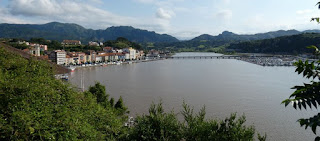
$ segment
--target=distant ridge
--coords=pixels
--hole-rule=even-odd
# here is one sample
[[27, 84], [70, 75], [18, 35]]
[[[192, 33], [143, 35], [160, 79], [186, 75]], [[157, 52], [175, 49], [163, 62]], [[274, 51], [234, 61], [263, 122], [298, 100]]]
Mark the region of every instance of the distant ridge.
[[101, 41], [114, 40], [119, 37], [124, 37], [134, 42], [178, 42], [179, 40], [169, 35], [165, 34], [159, 34], [152, 31], [143, 30], [134, 28], [130, 26], [124, 26], [110, 27], [104, 30], [97, 30], [87, 29], [79, 25], [72, 23], [68, 23], [50, 22], [52, 23], [42, 24], [0, 24], [0, 38], [18, 38], [29, 39], [35, 37], [39, 37], [51, 40], [56, 40], [61, 41], [65, 39], [70, 39], [79, 40], [83, 42], [87, 42], [92, 40], [97, 41]]
[[216, 36], [214, 36], [207, 34], [203, 34], [199, 36], [192, 39], [192, 41], [209, 40], [217, 40], [222, 41], [220, 40], [231, 41], [247, 41], [254, 40], [269, 39], [278, 37], [285, 36], [295, 35], [303, 33], [309, 33], [313, 32], [320, 33], [320, 30], [307, 30], [302, 32], [295, 30], [277, 30], [279, 31], [274, 31], [265, 33], [249, 34], [237, 34], [227, 31], [225, 31], [220, 34]]

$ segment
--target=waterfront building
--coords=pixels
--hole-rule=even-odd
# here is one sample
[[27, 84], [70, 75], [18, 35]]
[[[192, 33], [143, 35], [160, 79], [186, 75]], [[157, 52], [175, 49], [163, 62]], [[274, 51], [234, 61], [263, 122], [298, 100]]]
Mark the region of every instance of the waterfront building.
[[64, 64], [68, 65], [72, 64], [76, 64], [74, 60], [71, 56], [67, 55], [66, 56], [66, 63]]
[[110, 53], [114, 52], [113, 51], [113, 48], [111, 47], [105, 47], [104, 46], [103, 51]]
[[56, 51], [52, 51], [49, 56], [49, 59], [54, 62], [55, 62], [60, 65], [65, 64], [66, 62], [66, 52], [63, 50], [54, 50]]
[[128, 53], [129, 56], [126, 56], [126, 59], [129, 60], [135, 60], [136, 58], [136, 50], [131, 47], [129, 48], [127, 48], [123, 49], [123, 52]]

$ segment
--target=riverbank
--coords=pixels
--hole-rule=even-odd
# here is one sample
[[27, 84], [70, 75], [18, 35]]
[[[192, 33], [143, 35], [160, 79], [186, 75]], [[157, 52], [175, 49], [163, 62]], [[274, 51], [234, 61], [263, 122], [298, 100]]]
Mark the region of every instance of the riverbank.
[[146, 62], [154, 61], [163, 60], [163, 58], [159, 58], [157, 59], [153, 59], [141, 60], [125, 61], [108, 62], [100, 63], [84, 64], [79, 65], [75, 65], [65, 66], [66, 67], [72, 71], [76, 71], [74, 70], [82, 68], [95, 67], [105, 67], [109, 65], [114, 65], [129, 64], [137, 63]]

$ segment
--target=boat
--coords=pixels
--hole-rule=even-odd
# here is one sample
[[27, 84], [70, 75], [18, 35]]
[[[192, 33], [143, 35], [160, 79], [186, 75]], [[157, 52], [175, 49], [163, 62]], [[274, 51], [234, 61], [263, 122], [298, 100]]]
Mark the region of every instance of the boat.
[[61, 78], [63, 80], [68, 81], [68, 75], [62, 75]]
[[74, 67], [69, 67], [67, 68], [71, 70], [71, 72], [74, 72], [76, 68]]

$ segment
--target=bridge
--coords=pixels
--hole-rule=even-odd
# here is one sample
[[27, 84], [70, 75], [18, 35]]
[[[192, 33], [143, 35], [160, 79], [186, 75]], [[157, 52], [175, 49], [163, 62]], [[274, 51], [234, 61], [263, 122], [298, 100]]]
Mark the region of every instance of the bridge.
[[[232, 55], [228, 56], [222, 55], [224, 56], [169, 56], [164, 58], [169, 59], [235, 59], [250, 58], [250, 56], [246, 56]], [[256, 57], [261, 58], [272, 57], [276, 57], [273, 55], [266, 55], [264, 56], [254, 56]]]

